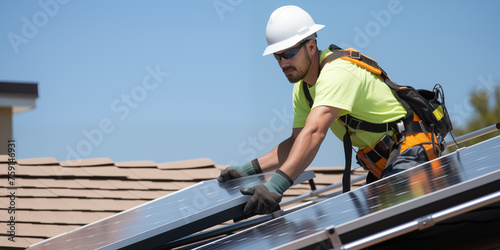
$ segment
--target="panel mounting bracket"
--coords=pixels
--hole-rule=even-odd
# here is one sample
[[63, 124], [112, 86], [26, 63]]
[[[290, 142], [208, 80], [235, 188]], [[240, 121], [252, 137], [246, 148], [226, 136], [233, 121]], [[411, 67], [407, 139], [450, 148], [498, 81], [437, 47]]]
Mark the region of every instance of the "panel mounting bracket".
[[336, 248], [342, 246], [342, 242], [334, 226], [333, 225], [326, 228], [325, 229], [325, 233], [330, 241], [333, 247]]

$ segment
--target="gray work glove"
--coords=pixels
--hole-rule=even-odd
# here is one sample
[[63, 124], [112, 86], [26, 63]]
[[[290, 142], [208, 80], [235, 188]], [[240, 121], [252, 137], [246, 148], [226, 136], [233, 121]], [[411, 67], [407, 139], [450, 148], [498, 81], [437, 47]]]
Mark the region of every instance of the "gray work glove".
[[257, 159], [252, 160], [252, 161], [240, 166], [231, 166], [221, 171], [221, 172], [218, 178], [217, 178], [219, 182], [224, 182], [233, 179], [251, 175], [262, 173], [262, 171], [259, 164]]
[[252, 212], [258, 214], [265, 214], [273, 212], [277, 208], [279, 204], [282, 199], [283, 194], [293, 183], [290, 177], [280, 170], [277, 170], [268, 183], [255, 186], [251, 188], [244, 188], [240, 189], [240, 192], [245, 195], [252, 195], [252, 196], [247, 203], [244, 208], [244, 214], [247, 215], [251, 214]]

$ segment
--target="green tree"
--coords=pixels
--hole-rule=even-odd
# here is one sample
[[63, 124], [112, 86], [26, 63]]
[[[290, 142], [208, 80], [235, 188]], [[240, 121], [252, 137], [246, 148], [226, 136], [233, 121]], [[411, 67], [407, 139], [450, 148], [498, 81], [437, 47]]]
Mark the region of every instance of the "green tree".
[[[491, 93], [485, 90], [481, 91], [473, 92], [470, 97], [470, 101], [474, 109], [474, 114], [464, 127], [455, 127], [452, 134], [456, 137], [493, 125], [500, 122], [500, 84], [495, 87], [494, 93]], [[500, 135], [500, 131], [498, 129], [497, 131], [478, 137], [462, 143], [458, 146], [468, 146], [493, 137]], [[450, 146], [450, 151], [456, 150], [456, 147]]]

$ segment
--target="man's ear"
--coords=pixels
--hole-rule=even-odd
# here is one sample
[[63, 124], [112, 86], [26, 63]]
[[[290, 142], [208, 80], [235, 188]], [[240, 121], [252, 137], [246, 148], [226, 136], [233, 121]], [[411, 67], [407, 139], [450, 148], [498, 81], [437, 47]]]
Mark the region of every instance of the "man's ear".
[[317, 45], [315, 40], [309, 40], [306, 45], [307, 51], [309, 56], [315, 55], [314, 54], [314, 53], [317, 49]]

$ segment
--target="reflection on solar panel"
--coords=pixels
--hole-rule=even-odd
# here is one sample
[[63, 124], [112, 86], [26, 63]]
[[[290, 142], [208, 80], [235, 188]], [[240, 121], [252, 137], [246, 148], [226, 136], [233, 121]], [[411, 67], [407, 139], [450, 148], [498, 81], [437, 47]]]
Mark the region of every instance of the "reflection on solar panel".
[[291, 248], [295, 249], [312, 245], [327, 246], [331, 243], [336, 247], [416, 219], [434, 212], [442, 210], [497, 191], [500, 183], [500, 136], [476, 145], [459, 151], [355, 190], [324, 201], [320, 203], [267, 222], [233, 235], [223, 238], [200, 247], [200, 249], [250, 249]]
[[[60, 235], [37, 244], [30, 247], [30, 249], [116, 249], [121, 248], [148, 249], [157, 247], [195, 232], [232, 219], [242, 216], [243, 207], [250, 197], [244, 196], [238, 190], [243, 187], [250, 187], [269, 181], [273, 173], [265, 173], [220, 183], [216, 180], [204, 181], [179, 191], [83, 227], [65, 234]], [[306, 171], [296, 180], [294, 185], [316, 177], [312, 171]]]

